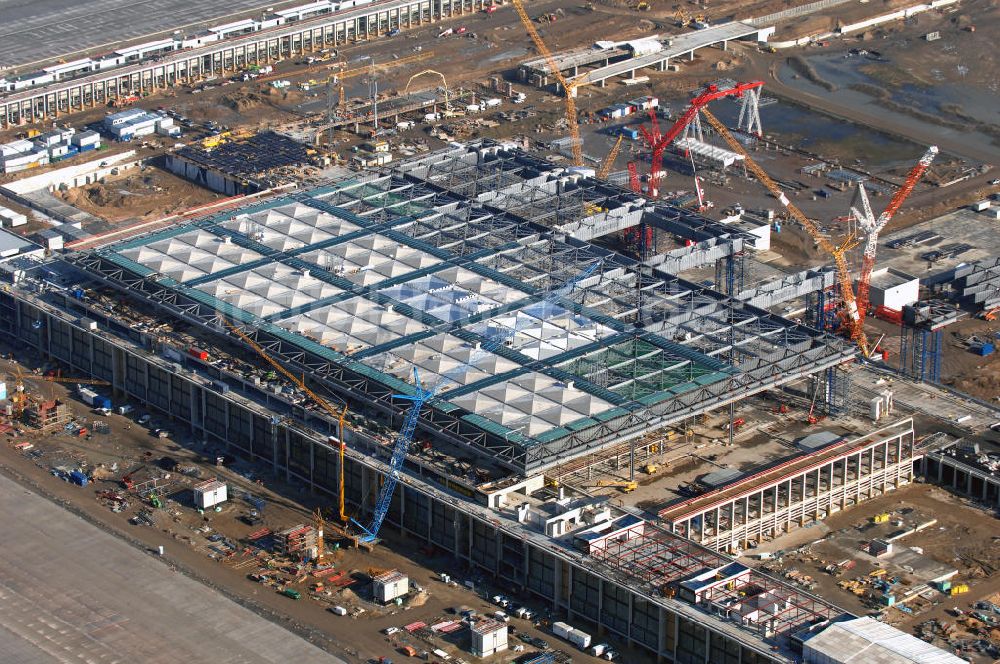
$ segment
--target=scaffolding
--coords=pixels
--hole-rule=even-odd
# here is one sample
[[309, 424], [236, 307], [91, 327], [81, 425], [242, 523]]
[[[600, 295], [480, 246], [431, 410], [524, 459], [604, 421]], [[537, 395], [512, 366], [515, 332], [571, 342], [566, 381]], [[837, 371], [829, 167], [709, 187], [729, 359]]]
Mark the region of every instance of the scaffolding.
[[936, 383], [940, 382], [943, 347], [943, 329], [963, 316], [950, 304], [925, 303], [916, 306], [904, 305], [900, 333], [900, 372], [918, 381]]

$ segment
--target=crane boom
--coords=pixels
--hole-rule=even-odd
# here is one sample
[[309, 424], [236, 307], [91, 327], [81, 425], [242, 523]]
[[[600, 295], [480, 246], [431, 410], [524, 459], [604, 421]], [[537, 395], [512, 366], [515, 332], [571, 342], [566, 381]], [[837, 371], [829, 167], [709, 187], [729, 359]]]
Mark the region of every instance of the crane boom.
[[[863, 324], [869, 306], [870, 286], [871, 276], [874, 268], [879, 234], [888, 224], [916, 185], [938, 153], [938, 148], [931, 145], [909, 172], [902, 186], [897, 190], [884, 210], [871, 226], [866, 228], [867, 236], [863, 254], [861, 271], [858, 283], [857, 304], [859, 319], [857, 325]], [[867, 204], [867, 197], [863, 197], [863, 204]], [[870, 208], [864, 210], [870, 217]]]
[[[391, 505], [391, 499], [399, 479], [401, 469], [412, 440], [423, 406], [435, 397], [437, 392], [445, 383], [453, 381], [457, 375], [468, 370], [480, 358], [496, 350], [518, 334], [518, 327], [516, 323], [513, 327], [503, 329], [481, 346], [477, 354], [470, 357], [469, 361], [446, 372], [432, 389], [423, 388], [417, 369], [413, 369], [415, 393], [411, 395], [397, 394], [394, 398], [411, 401], [412, 404], [406, 414], [403, 425], [394, 442], [389, 464], [389, 469], [377, 499], [371, 522], [366, 526], [354, 519], [350, 520], [365, 533], [360, 539], [365, 542], [372, 542], [377, 539], [378, 533]], [[538, 304], [541, 310], [540, 317], [547, 315], [549, 306], [572, 291], [581, 281], [591, 276], [603, 261], [596, 261], [586, 269], [546, 295]]]
[[576, 88], [582, 84], [568, 81], [563, 75], [554, 57], [542, 39], [525, 9], [521, 0], [512, 0], [515, 9], [529, 36], [533, 42], [539, 54], [543, 56], [550, 70], [564, 90], [565, 96], [564, 100], [568, 129], [572, 143], [571, 147], [574, 165], [579, 167], [584, 165], [581, 139], [575, 101]]
[[339, 412], [328, 402], [313, 391], [298, 377], [274, 359], [254, 340], [237, 327], [222, 319], [225, 326], [251, 348], [277, 371], [300, 389], [325, 411], [336, 419], [338, 423], [339, 463], [339, 516], [342, 521], [347, 521], [345, 509], [344, 482], [344, 461], [346, 444], [344, 434], [346, 422], [347, 404], [344, 404]]
[[616, 142], [607, 155], [596, 173], [596, 177], [599, 179], [606, 179], [612, 168], [614, 163], [617, 158], [621, 148], [624, 138], [624, 134], [620, 134]]
[[691, 100], [688, 107], [665, 134], [660, 135], [658, 126], [654, 124], [653, 131], [646, 130], [644, 126], [639, 126], [652, 151], [649, 191], [651, 196], [658, 197], [658, 182], [662, 169], [662, 157], [668, 147], [696, 116], [698, 112], [710, 102], [728, 96], [741, 96], [748, 91], [763, 86], [762, 80], [746, 83], [739, 83], [730, 88], [720, 89], [714, 85], [709, 85], [699, 94]]
[[[809, 234], [822, 249], [833, 256], [836, 265], [840, 290], [849, 314], [853, 321], [857, 321], [858, 310], [849, 266], [847, 262], [846, 253], [858, 243], [851, 236], [839, 247], [834, 245], [806, 215], [791, 202], [780, 188], [752, 158], [740, 142], [736, 140], [725, 126], [706, 108], [701, 108], [705, 118], [725, 141], [733, 151], [743, 156], [745, 164], [754, 175], [785, 208], [788, 212]], [[867, 339], [859, 326], [855, 325], [852, 329], [852, 338], [859, 346], [866, 358], [870, 355]]]
[[445, 99], [445, 110], [450, 111], [451, 110], [448, 85], [444, 75], [436, 70], [427, 69], [410, 76], [404, 89], [404, 94], [405, 96], [408, 92], [410, 84], [417, 78], [426, 75], [435, 75], [439, 77], [443, 84]]

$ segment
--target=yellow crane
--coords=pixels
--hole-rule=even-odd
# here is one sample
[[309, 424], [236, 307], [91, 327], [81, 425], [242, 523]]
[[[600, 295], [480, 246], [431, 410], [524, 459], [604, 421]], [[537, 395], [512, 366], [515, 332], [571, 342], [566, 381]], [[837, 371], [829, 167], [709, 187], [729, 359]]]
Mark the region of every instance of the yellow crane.
[[[856, 237], [851, 233], [840, 246], [834, 245], [811, 220], [802, 213], [787, 197], [778, 186], [752, 158], [740, 142], [736, 140], [725, 126], [707, 108], [702, 108], [701, 112], [709, 123], [725, 141], [733, 151], [743, 156], [745, 165], [755, 176], [785, 208], [788, 212], [809, 234], [822, 249], [833, 256], [835, 262], [841, 294], [849, 315], [858, 311], [851, 273], [846, 254], [858, 244]], [[870, 355], [867, 338], [861, 334], [853, 336], [865, 358]]]
[[339, 457], [340, 461], [339, 476], [339, 505], [340, 517], [343, 521], [347, 521], [345, 510], [344, 485], [344, 466], [345, 448], [344, 433], [346, 426], [347, 405], [345, 404], [339, 412], [328, 402], [305, 385], [302, 380], [274, 359], [253, 339], [237, 327], [227, 321], [223, 320], [224, 325], [273, 367], [278, 372], [300, 389], [318, 405], [337, 420], [338, 424]]
[[426, 75], [433, 75], [440, 78], [443, 84], [445, 101], [445, 108], [446, 114], [451, 111], [448, 85], [445, 76], [436, 70], [426, 69], [411, 76], [408, 80], [403, 92], [404, 96], [408, 93], [410, 85], [416, 78]]
[[608, 176], [620, 151], [624, 138], [624, 134], [619, 134], [618, 139], [600, 166], [596, 173], [596, 177], [599, 179], [606, 179]]
[[583, 83], [566, 79], [560, 70], [557, 62], [537, 31], [521, 0], [512, 0], [515, 9], [528, 34], [540, 55], [544, 57], [550, 70], [564, 90], [565, 97], [564, 101], [567, 124], [572, 144], [573, 161], [575, 166], [584, 166], [583, 154], [575, 101], [576, 91]]

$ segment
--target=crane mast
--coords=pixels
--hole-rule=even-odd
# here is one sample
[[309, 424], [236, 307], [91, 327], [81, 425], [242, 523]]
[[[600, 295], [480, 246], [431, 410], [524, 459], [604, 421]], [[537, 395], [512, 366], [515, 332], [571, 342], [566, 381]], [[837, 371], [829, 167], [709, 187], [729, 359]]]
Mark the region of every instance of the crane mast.
[[739, 83], [732, 88], [720, 89], [714, 85], [707, 86], [704, 91], [692, 99], [688, 107], [684, 112], [665, 134], [660, 135], [658, 124], [654, 123], [652, 131], [646, 130], [644, 126], [639, 127], [652, 150], [650, 180], [648, 191], [650, 196], [656, 198], [659, 193], [658, 186], [662, 171], [662, 158], [666, 150], [697, 115], [697, 113], [711, 101], [729, 96], [741, 97], [746, 93], [763, 86], [762, 80], [746, 83]]
[[624, 139], [624, 135], [620, 134], [616, 142], [600, 166], [596, 173], [596, 177], [599, 179], [606, 179], [608, 176], [619, 153]]
[[528, 34], [540, 55], [544, 57], [552, 74], [563, 88], [565, 95], [564, 99], [566, 118], [572, 144], [572, 157], [575, 166], [584, 166], [584, 161], [575, 100], [576, 90], [582, 83], [570, 82], [564, 77], [554, 57], [542, 39], [525, 9], [521, 0], [512, 0], [515, 9]]

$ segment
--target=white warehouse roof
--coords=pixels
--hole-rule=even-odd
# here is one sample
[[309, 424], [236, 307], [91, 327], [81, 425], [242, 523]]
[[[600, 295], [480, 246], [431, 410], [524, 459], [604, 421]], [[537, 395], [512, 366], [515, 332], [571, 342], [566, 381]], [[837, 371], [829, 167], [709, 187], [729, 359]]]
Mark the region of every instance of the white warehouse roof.
[[804, 643], [804, 661], [808, 664], [966, 664], [964, 660], [902, 631], [868, 617], [864, 617], [833, 624]]
[[678, 150], [689, 151], [696, 155], [721, 164], [724, 168], [729, 166], [738, 161], [743, 159], [742, 155], [692, 138], [686, 138], [675, 141], [674, 145]]

